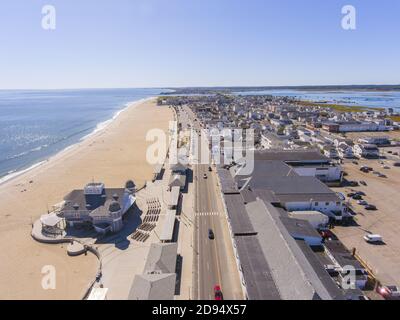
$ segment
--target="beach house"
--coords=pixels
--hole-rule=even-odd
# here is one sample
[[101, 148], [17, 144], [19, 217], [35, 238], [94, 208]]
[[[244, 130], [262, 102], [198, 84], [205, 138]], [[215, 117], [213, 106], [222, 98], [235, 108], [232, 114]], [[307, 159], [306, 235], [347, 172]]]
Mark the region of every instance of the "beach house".
[[92, 227], [99, 233], [116, 232], [120, 231], [123, 227], [123, 223], [122, 219], [124, 215], [134, 204], [136, 200], [134, 195], [135, 189], [135, 184], [131, 181], [127, 181], [125, 188], [106, 188], [103, 183], [90, 183], [85, 186], [83, 190], [75, 190], [68, 194], [64, 199], [64, 203], [58, 215], [65, 219], [68, 227], [84, 226], [84, 225]]

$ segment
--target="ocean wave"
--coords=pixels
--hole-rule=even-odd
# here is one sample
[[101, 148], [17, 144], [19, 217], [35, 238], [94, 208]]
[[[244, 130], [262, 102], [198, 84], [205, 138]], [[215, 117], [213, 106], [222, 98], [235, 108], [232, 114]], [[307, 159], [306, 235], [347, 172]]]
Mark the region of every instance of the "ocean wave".
[[40, 166], [48, 161], [49, 160], [44, 160], [29, 167], [25, 169], [17, 171], [16, 170], [8, 171], [10, 172], [6, 175], [2, 177], [0, 177], [0, 185], [10, 180], [35, 168]]
[[[81, 138], [77, 143], [67, 146], [56, 154], [51, 156], [47, 159], [43, 161], [37, 163], [33, 165], [26, 169], [9, 171], [6, 175], [0, 178], [0, 185], [10, 180], [39, 166], [48, 161], [53, 157], [70, 149], [89, 137], [103, 130], [119, 116], [122, 112], [126, 111], [129, 107], [133, 107], [139, 104], [154, 98], [155, 97], [148, 97], [125, 104], [123, 109], [116, 112], [111, 119], [105, 121], [98, 124], [94, 130], [89, 134]], [[62, 141], [64, 141], [91, 129], [92, 128], [86, 128], [88, 129], [81, 130], [68, 136], [62, 138], [49, 144], [45, 144], [38, 147], [33, 148], [29, 150], [0, 161], [0, 163], [11, 160], [17, 158], [23, 157], [31, 153], [40, 151], [44, 148], [47, 148]]]
[[10, 156], [2, 160], [0, 160], [0, 163], [3, 162], [10, 160], [16, 159], [21, 157], [25, 156], [34, 152], [37, 152], [49, 146], [48, 144], [44, 144], [44, 145], [39, 146], [26, 151], [22, 152], [21, 153]]
[[106, 128], [108, 126], [116, 119], [117, 119], [120, 114], [124, 112], [130, 107], [132, 107], [149, 100], [153, 98], [154, 97], [148, 97], [150, 98], [145, 98], [132, 102], [124, 104], [124, 107], [120, 110], [115, 113], [112, 118], [103, 122], [97, 124], [96, 128], [90, 133], [81, 138], [80, 141], [82, 141], [100, 132]]

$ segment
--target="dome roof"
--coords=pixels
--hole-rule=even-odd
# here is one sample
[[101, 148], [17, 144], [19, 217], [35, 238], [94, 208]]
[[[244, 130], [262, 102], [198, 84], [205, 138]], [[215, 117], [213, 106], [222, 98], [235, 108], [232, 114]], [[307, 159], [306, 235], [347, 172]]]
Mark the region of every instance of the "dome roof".
[[128, 189], [133, 189], [137, 186], [135, 184], [132, 180], [128, 180], [126, 183], [125, 187]]
[[121, 206], [120, 205], [117, 201], [113, 201], [113, 203], [112, 201], [109, 207], [109, 211], [112, 212], [119, 212], [117, 211], [121, 210]]

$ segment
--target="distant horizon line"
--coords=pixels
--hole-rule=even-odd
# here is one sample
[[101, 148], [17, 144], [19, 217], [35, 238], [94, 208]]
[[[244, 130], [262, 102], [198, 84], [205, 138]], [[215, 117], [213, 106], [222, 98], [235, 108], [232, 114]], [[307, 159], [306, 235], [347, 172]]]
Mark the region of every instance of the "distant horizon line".
[[168, 89], [172, 90], [177, 89], [212, 89], [237, 88], [260, 89], [280, 89], [313, 88], [366, 88], [393, 87], [397, 87], [400, 91], [400, 83], [395, 84], [335, 84], [313, 85], [210, 85], [188, 86], [158, 86], [150, 87], [152, 86], [134, 87], [90, 87], [50, 88], [0, 88], [0, 91], [45, 91], [68, 90], [91, 90], [134, 89]]

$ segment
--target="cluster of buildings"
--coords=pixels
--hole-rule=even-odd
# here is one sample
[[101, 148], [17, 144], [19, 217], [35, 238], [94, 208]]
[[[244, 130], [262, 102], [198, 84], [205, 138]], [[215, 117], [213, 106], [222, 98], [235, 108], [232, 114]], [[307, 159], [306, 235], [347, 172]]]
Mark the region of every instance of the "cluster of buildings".
[[[254, 168], [251, 174], [242, 174], [246, 159], [226, 162], [227, 156], [223, 153], [224, 160], [217, 165], [217, 173], [222, 192], [238, 268], [247, 298], [254, 300], [302, 300], [318, 299], [329, 300], [356, 300], [365, 298], [363, 291], [368, 283], [368, 272], [358, 259], [330, 232], [333, 225], [351, 221], [353, 217], [345, 202], [345, 195], [331, 191], [330, 186], [341, 185], [344, 173], [336, 159], [355, 158], [379, 158], [381, 147], [389, 146], [393, 143], [390, 138], [370, 136], [351, 139], [345, 135], [350, 132], [377, 132], [399, 130], [398, 124], [389, 119], [389, 111], [376, 110], [353, 112], [344, 112], [320, 106], [306, 105], [287, 97], [257, 96], [232, 96], [218, 94], [199, 96], [171, 96], [159, 102], [177, 107], [188, 106], [196, 115], [203, 129], [254, 129]], [[225, 138], [221, 133], [221, 147]]]
[[[328, 229], [332, 223], [340, 223], [344, 219], [351, 219], [344, 202], [344, 197], [332, 191], [321, 181], [328, 180], [341, 179], [341, 170], [325, 170], [324, 165], [331, 167], [330, 160], [316, 151], [260, 151], [255, 154], [254, 173], [250, 176], [241, 176], [236, 164], [218, 166], [218, 173], [229, 222], [234, 249], [236, 253], [238, 266], [248, 299], [263, 300], [287, 299], [291, 300], [312, 299], [334, 300], [341, 299], [361, 299], [363, 295], [362, 289], [367, 285], [368, 273], [361, 264]], [[347, 278], [349, 268], [354, 271], [355, 277], [349, 282]]]
[[303, 150], [313, 148], [317, 148], [326, 156], [333, 159], [341, 159], [358, 157], [373, 158], [379, 157], [379, 147], [387, 146], [392, 143], [389, 138], [382, 138], [384, 142], [371, 136], [364, 141], [354, 141], [345, 137], [346, 133], [353, 132], [385, 132], [399, 129], [399, 125], [391, 120], [392, 111], [376, 110], [353, 112], [344, 112], [321, 106], [305, 105], [288, 97], [256, 96], [230, 96], [218, 94], [206, 96], [171, 96], [160, 102], [176, 106], [187, 105], [193, 110], [205, 129], [254, 129], [254, 141], [256, 149]]

